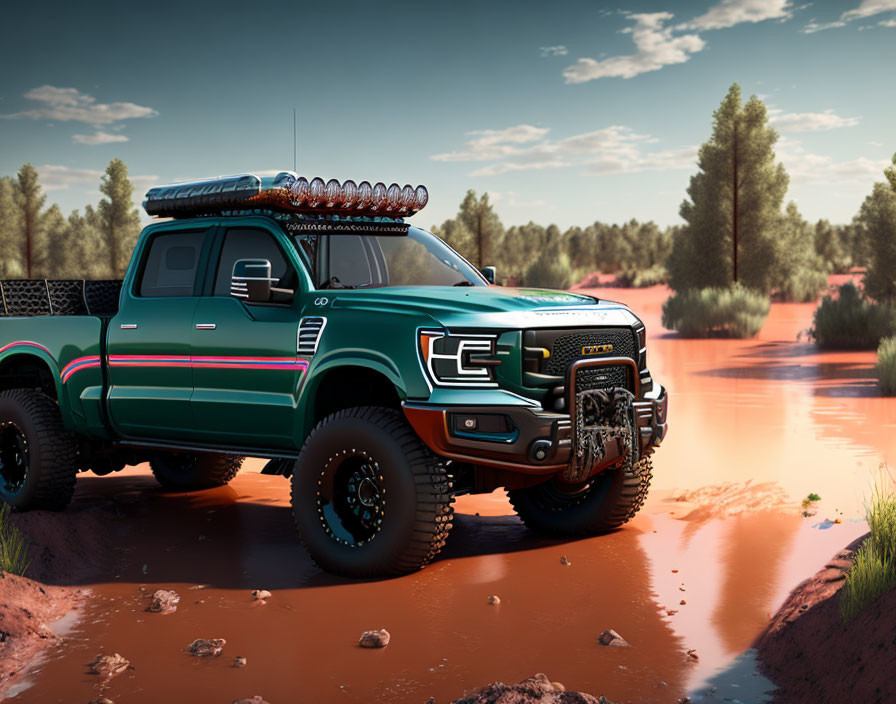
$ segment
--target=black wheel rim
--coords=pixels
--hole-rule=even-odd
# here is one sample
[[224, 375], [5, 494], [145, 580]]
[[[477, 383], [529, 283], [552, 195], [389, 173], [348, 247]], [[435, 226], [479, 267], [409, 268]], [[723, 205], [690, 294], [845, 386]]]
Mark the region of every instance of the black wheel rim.
[[30, 459], [27, 438], [17, 424], [11, 421], [0, 422], [0, 486], [5, 494], [10, 496], [18, 494], [23, 488], [27, 477]]
[[351, 547], [360, 547], [374, 538], [381, 530], [385, 513], [386, 495], [380, 465], [366, 452], [354, 449], [341, 451], [329, 459], [319, 477], [317, 497], [318, 512], [323, 527], [332, 540]]

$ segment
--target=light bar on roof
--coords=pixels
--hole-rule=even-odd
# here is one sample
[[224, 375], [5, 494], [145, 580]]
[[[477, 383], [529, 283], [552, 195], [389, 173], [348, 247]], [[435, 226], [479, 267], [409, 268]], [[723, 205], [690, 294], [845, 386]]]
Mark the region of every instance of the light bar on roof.
[[260, 177], [250, 174], [156, 187], [148, 191], [143, 205], [148, 215], [163, 217], [184, 217], [214, 214], [229, 210], [268, 209], [288, 212], [334, 214], [356, 216], [383, 216], [389, 218], [401, 218], [419, 212], [429, 201], [426, 187], [406, 185], [362, 182], [315, 179], [309, 181], [289, 170], [277, 174], [273, 179]]

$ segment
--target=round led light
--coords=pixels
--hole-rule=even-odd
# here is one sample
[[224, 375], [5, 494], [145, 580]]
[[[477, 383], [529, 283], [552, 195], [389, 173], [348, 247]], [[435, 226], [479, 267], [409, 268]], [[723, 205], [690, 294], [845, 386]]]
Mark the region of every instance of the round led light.
[[296, 180], [298, 176], [293, 172], [289, 171], [285, 171], [277, 174], [274, 179], [272, 184], [273, 188], [282, 188], [289, 189]]
[[372, 197], [373, 189], [371, 185], [368, 181], [362, 181], [358, 187], [356, 210], [362, 210], [369, 209], [372, 203]]
[[324, 200], [326, 187], [322, 178], [316, 177], [309, 183], [309, 196], [307, 204], [312, 207], [319, 207]]
[[358, 199], [358, 186], [351, 180], [347, 180], [342, 185], [342, 208], [353, 208]]
[[401, 196], [402, 192], [401, 188], [397, 183], [394, 183], [389, 186], [386, 196], [387, 202], [386, 212], [395, 212], [399, 210], [401, 202]]
[[378, 182], [373, 186], [372, 195], [372, 203], [370, 209], [375, 212], [385, 210], [387, 203], [387, 189], [384, 183]]
[[330, 179], [325, 186], [325, 207], [331, 208], [342, 204], [342, 187], [339, 181], [335, 179]]
[[413, 187], [409, 183], [401, 189], [400, 210], [404, 214], [413, 210], [415, 199], [415, 192]]
[[294, 206], [301, 207], [307, 203], [309, 196], [309, 183], [305, 177], [299, 177], [291, 185], [289, 191], [291, 200]]
[[417, 211], [421, 210], [428, 203], [428, 192], [424, 185], [419, 185], [415, 190], [415, 197], [414, 210]]

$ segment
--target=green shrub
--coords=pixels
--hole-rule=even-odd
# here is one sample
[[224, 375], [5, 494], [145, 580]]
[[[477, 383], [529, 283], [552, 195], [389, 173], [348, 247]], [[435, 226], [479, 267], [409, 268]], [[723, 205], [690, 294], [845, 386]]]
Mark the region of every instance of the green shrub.
[[896, 394], [896, 337], [889, 337], [883, 339], [878, 347], [877, 354], [878, 361], [876, 366], [876, 370], [880, 386], [884, 394], [892, 396]]
[[875, 349], [880, 343], [881, 339], [896, 332], [896, 311], [889, 306], [875, 303], [868, 299], [851, 281], [839, 287], [837, 297], [825, 296], [815, 311], [813, 327], [810, 333], [819, 347], [830, 349]]
[[782, 300], [790, 302], [812, 302], [816, 300], [819, 294], [827, 286], [827, 274], [817, 269], [807, 268], [801, 268], [783, 280], [777, 290], [778, 295]]
[[557, 252], [552, 254], [547, 254], [536, 259], [527, 269], [523, 277], [524, 283], [527, 287], [562, 289], [568, 288], [572, 282], [572, 269], [568, 256], [562, 252]]
[[2, 503], [0, 507], [0, 571], [21, 576], [25, 573], [30, 562], [28, 558], [28, 546], [24, 537], [18, 529], [9, 519], [10, 508], [8, 504]]
[[752, 337], [760, 330], [769, 312], [770, 304], [768, 297], [751, 289], [737, 285], [729, 288], [711, 288], [684, 291], [674, 294], [663, 304], [662, 323], [666, 328], [676, 330], [688, 337], [726, 336], [740, 338]]
[[653, 286], [666, 283], [668, 282], [668, 273], [665, 267], [659, 263], [646, 269], [624, 268], [617, 276], [617, 285], [623, 287], [640, 288]]
[[896, 495], [892, 490], [892, 481], [883, 470], [872, 497], [872, 501], [867, 513], [870, 534], [857, 552], [855, 562], [848, 574], [841, 595], [840, 609], [844, 620], [849, 621], [865, 607], [896, 586]]

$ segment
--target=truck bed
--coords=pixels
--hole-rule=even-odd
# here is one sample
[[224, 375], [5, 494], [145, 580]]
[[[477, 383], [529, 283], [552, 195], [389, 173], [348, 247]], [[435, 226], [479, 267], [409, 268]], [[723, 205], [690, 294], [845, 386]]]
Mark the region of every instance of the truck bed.
[[105, 317], [111, 317], [117, 313], [122, 280], [58, 280], [36, 279], [11, 279], [0, 281], [0, 317], [69, 316], [80, 316], [87, 315]]

